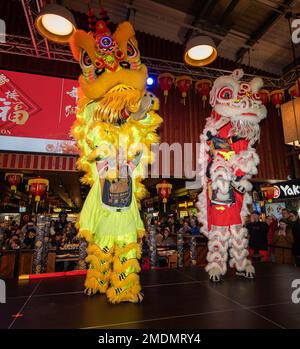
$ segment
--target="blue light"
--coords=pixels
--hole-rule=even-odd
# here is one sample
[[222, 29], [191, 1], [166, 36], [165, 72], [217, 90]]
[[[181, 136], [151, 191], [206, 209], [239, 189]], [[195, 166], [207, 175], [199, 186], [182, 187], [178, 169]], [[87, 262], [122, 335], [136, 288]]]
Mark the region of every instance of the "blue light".
[[149, 76], [147, 79], [147, 86], [152, 86], [155, 82], [154, 78], [153, 78]]

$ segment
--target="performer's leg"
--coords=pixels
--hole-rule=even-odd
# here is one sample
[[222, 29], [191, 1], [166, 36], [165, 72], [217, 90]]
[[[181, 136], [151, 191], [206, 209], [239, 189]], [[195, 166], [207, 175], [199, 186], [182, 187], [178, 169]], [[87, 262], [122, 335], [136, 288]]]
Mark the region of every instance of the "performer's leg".
[[229, 242], [230, 248], [230, 256], [231, 258], [229, 263], [231, 267], [236, 269], [238, 275], [244, 276], [248, 278], [254, 278], [255, 270], [253, 266], [251, 261], [247, 258], [249, 254], [248, 248], [248, 241], [247, 236], [248, 232], [246, 228], [245, 228], [240, 225], [230, 226], [231, 233], [231, 237]]
[[133, 234], [130, 236], [119, 237], [116, 239], [115, 252], [113, 263], [113, 271], [110, 280], [110, 287], [107, 291], [107, 295], [110, 302], [115, 303], [126, 301], [132, 302], [134, 303], [141, 302], [143, 298], [143, 294], [141, 293], [141, 289], [139, 277], [137, 273], [140, 271], [140, 267], [138, 259], [141, 257], [141, 246], [137, 242], [137, 234]]
[[88, 255], [86, 258], [86, 262], [90, 263], [90, 267], [87, 272], [87, 276], [85, 282], [85, 293], [89, 295], [95, 294], [96, 292], [105, 293], [108, 287], [111, 274], [112, 263], [113, 259], [113, 241], [106, 238], [102, 238], [96, 242], [89, 243], [87, 250]]
[[208, 265], [206, 266], [206, 270], [208, 273], [211, 281], [216, 282], [220, 282], [221, 276], [225, 274], [227, 270], [227, 266], [228, 252], [227, 254], [228, 247], [229, 231], [227, 227], [222, 227], [212, 226], [211, 232], [209, 233], [208, 238], [209, 238], [208, 247], [209, 253], [208, 251], [207, 257]]

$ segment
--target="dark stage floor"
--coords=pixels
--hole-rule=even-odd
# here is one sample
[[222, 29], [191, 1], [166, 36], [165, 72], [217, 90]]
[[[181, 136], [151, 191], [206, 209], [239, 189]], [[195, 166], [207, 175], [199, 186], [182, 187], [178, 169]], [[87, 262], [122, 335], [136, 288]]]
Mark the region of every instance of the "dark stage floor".
[[204, 329], [217, 328], [300, 328], [300, 304], [293, 304], [291, 300], [292, 289], [291, 284], [294, 279], [300, 279], [300, 270], [290, 266], [282, 266], [268, 263], [256, 265], [257, 273], [257, 278], [253, 280], [238, 279], [234, 274], [227, 275], [225, 281], [221, 284], [211, 284], [207, 279], [207, 275], [203, 269], [196, 267], [192, 267], [179, 270], [160, 270], [144, 271], [141, 276], [145, 298], [142, 304], [123, 303], [119, 305], [112, 305], [107, 302], [105, 295], [98, 295], [91, 297], [85, 296], [82, 291], [84, 277], [70, 277], [18, 282], [13, 280], [7, 281], [7, 304], [0, 304], [0, 328], [24, 329], [33, 328], [192, 328]]

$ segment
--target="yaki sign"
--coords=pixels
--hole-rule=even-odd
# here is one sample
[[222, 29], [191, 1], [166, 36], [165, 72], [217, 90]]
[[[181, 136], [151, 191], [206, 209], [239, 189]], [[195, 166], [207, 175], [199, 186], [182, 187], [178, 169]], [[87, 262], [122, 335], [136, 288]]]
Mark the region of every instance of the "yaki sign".
[[273, 186], [275, 190], [274, 191], [273, 199], [279, 199], [296, 198], [300, 197], [300, 181], [289, 181], [285, 182], [280, 182]]

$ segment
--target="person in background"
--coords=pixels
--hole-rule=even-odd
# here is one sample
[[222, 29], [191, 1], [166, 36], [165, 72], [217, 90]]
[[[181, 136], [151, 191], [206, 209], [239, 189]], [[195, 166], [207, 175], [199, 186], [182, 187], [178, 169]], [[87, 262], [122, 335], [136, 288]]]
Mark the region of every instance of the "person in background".
[[192, 236], [190, 242], [190, 248], [191, 260], [193, 265], [196, 265], [197, 261], [197, 243], [196, 236], [199, 236], [200, 234], [200, 230], [198, 226], [197, 225], [197, 221], [195, 217], [194, 217], [190, 219], [191, 228], [191, 232]]
[[5, 241], [5, 236], [4, 231], [0, 226], [0, 250], [4, 247]]
[[56, 223], [55, 229], [56, 233], [60, 233], [61, 234], [68, 223], [67, 219], [67, 215], [68, 216], [66, 212], [60, 212], [59, 215], [59, 219]]
[[19, 239], [16, 239], [12, 240], [12, 241], [10, 245], [10, 249], [13, 250], [17, 250], [21, 248], [21, 243]]
[[72, 241], [73, 241], [76, 234], [76, 230], [73, 223], [72, 222], [68, 222], [63, 231], [63, 234], [66, 235], [66, 241], [67, 239], [68, 243], [72, 243]]
[[34, 228], [30, 229], [29, 229], [24, 240], [24, 242], [25, 248], [32, 249], [34, 249], [35, 246], [36, 232]]
[[52, 240], [51, 245], [52, 243], [52, 247], [56, 247], [54, 248], [59, 249], [62, 247], [62, 236], [61, 234], [57, 234], [54, 238], [54, 240]]
[[50, 225], [50, 227], [49, 232], [50, 236], [55, 236], [56, 234], [56, 229], [55, 225], [56, 225], [54, 220], [51, 220]]
[[4, 246], [6, 250], [9, 250], [13, 248], [11, 247], [13, 242], [13, 241], [18, 240], [18, 236], [14, 234], [11, 237], [6, 239], [5, 246]]
[[295, 263], [297, 267], [300, 267], [300, 220], [297, 211], [291, 211], [290, 214], [291, 227], [294, 241], [293, 244], [292, 251], [295, 259]]
[[281, 219], [285, 220], [288, 225], [290, 225], [290, 213], [288, 209], [284, 208], [283, 208], [281, 212], [282, 212], [282, 217]]
[[181, 234], [189, 234], [191, 233], [191, 229], [189, 225], [188, 221], [184, 221], [183, 224], [182, 228], [179, 229], [181, 230], [179, 230]]
[[162, 234], [160, 229], [158, 230], [157, 228], [156, 233], [156, 244], [159, 245], [160, 245], [163, 239], [163, 234]]
[[168, 226], [170, 230], [171, 235], [172, 234], [176, 234], [176, 229], [175, 220], [173, 216], [170, 216], [168, 219]]
[[266, 222], [268, 225], [268, 241], [269, 249], [268, 247], [269, 255], [269, 259], [271, 262], [275, 262], [274, 248], [269, 246], [272, 245], [273, 245], [273, 238], [278, 225], [278, 223], [276, 217], [272, 215], [270, 215], [266, 217]]
[[170, 229], [167, 227], [166, 227], [163, 232], [163, 237], [160, 245], [163, 246], [176, 246], [173, 240], [170, 235]]
[[37, 232], [36, 219], [35, 217], [32, 217], [29, 222], [24, 225], [21, 230], [25, 235], [28, 235], [29, 231], [30, 231], [34, 230], [33, 231]]
[[279, 226], [274, 235], [273, 240], [274, 245], [276, 245], [275, 250], [275, 259], [276, 263], [283, 264], [292, 264], [292, 249], [291, 251], [293, 244], [293, 236], [292, 232], [287, 223], [285, 219], [281, 219], [279, 222]]
[[249, 235], [249, 251], [252, 256], [259, 255], [261, 256], [261, 261], [265, 262], [269, 261], [268, 246], [268, 234], [269, 226], [264, 222], [259, 221], [259, 214], [257, 211], [253, 211], [250, 218], [250, 222], [246, 225]]

